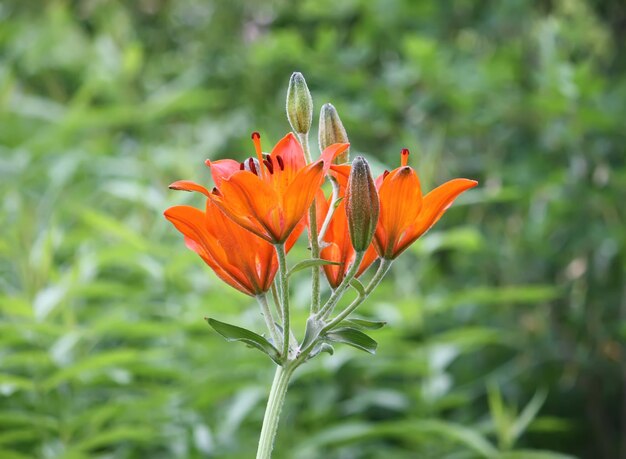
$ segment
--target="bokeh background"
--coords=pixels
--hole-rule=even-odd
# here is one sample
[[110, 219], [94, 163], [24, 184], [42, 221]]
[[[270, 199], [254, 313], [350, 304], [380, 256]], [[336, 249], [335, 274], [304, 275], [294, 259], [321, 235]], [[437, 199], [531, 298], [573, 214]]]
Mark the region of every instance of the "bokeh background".
[[[449, 458], [626, 458], [626, 167], [626, 5], [620, 0], [485, 1], [337, 0], [276, 1], [122, 0], [0, 1], [0, 453], [2, 459], [46, 458], [253, 458], [273, 368], [267, 357], [242, 345], [227, 343], [205, 324], [204, 315], [262, 331], [258, 308], [250, 299], [221, 284], [162, 217], [163, 209], [178, 202], [201, 206], [199, 197], [166, 189], [176, 179], [210, 180], [203, 159], [251, 155], [250, 131], [260, 130], [267, 148], [289, 130], [283, 107], [289, 75], [296, 70], [305, 74], [318, 109], [331, 101], [342, 116], [355, 152], [370, 157], [377, 171], [398, 166], [400, 148], [408, 147], [426, 190], [457, 175], [479, 179], [480, 186], [463, 196], [432, 231], [399, 259], [391, 274], [359, 314], [387, 320], [390, 325], [372, 335], [380, 342], [376, 357], [342, 346], [301, 368], [294, 379], [283, 414], [275, 457], [300, 459]], [[306, 314], [307, 278], [303, 273], [294, 283], [295, 313], [300, 324]]]

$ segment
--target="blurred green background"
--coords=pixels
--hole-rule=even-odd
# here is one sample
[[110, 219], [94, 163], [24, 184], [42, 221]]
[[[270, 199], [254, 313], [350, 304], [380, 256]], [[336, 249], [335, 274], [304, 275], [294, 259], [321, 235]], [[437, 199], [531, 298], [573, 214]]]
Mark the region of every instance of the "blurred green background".
[[[120, 0], [3, 0], [0, 8], [0, 458], [253, 458], [273, 368], [267, 357], [242, 345], [226, 343], [201, 320], [206, 315], [262, 331], [258, 308], [250, 299], [221, 284], [161, 215], [172, 204], [202, 205], [200, 197], [169, 191], [167, 185], [176, 179], [210, 180], [203, 159], [251, 155], [250, 131], [261, 130], [266, 149], [290, 129], [284, 115], [285, 90], [291, 71], [304, 72], [318, 110], [325, 101], [337, 106], [356, 152], [373, 159], [376, 171], [398, 166], [400, 148], [408, 147], [426, 190], [457, 175], [480, 180], [480, 186], [463, 196], [434, 229], [398, 260], [391, 274], [359, 314], [388, 320], [389, 326], [372, 334], [380, 343], [376, 357], [343, 346], [301, 368], [294, 379], [282, 417], [275, 457], [308, 459], [441, 458], [626, 458], [626, 152], [626, 5], [620, 0], [487, 1], [333, 0], [282, 1]], [[296, 317], [300, 324], [306, 314], [307, 278], [303, 273], [294, 283]]]

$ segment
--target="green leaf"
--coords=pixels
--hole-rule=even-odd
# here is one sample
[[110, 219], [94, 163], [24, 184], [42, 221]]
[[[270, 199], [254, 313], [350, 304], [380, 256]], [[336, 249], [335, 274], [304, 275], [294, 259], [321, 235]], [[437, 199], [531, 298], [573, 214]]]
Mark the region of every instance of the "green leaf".
[[310, 259], [304, 260], [294, 265], [289, 271], [287, 275], [288, 277], [297, 272], [309, 268], [317, 266], [330, 265], [338, 265], [342, 264], [338, 262], [334, 262], [327, 260], [314, 258]]
[[337, 198], [334, 202], [334, 208], [335, 210], [344, 199], [343, 195], [342, 197]]
[[228, 341], [240, 341], [258, 349], [267, 354], [272, 360], [278, 364], [280, 364], [280, 355], [277, 349], [266, 339], [260, 335], [247, 329], [222, 322], [211, 318], [206, 319], [210, 326]]
[[504, 452], [499, 455], [497, 459], [575, 459], [574, 456], [547, 451], [535, 450], [519, 450], [512, 452]]
[[298, 453], [313, 452], [323, 446], [330, 446], [352, 444], [377, 438], [397, 438], [413, 444], [419, 445], [429, 441], [441, 442], [442, 440], [460, 444], [480, 455], [479, 457], [491, 459], [499, 457], [497, 451], [489, 441], [472, 429], [461, 425], [437, 420], [424, 419], [388, 422], [370, 423], [355, 422], [332, 426], [309, 438], [300, 447]]
[[88, 356], [82, 360], [70, 366], [61, 369], [55, 372], [41, 383], [41, 387], [46, 390], [50, 390], [64, 383], [80, 378], [84, 373], [93, 372], [103, 372], [113, 367], [120, 367], [129, 368], [145, 359], [136, 349], [119, 349], [117, 350], [107, 351]]
[[356, 328], [345, 327], [333, 330], [327, 333], [326, 336], [331, 341], [347, 344], [372, 354], [375, 354], [378, 343], [367, 335]]
[[547, 398], [547, 391], [544, 389], [539, 389], [517, 418], [511, 427], [511, 435], [514, 442], [525, 432], [529, 425], [536, 417]]
[[379, 329], [385, 326], [388, 323], [385, 321], [377, 321], [359, 318], [352, 318], [342, 321], [341, 324], [344, 325], [354, 327], [358, 329], [375, 330]]
[[315, 315], [312, 315], [307, 321], [305, 331], [305, 335], [301, 345], [303, 349], [307, 347], [320, 336], [319, 335], [325, 324], [325, 322], [317, 319]]
[[10, 450], [0, 449], [0, 456], [4, 459], [28, 459], [32, 457], [33, 456], [27, 455], [23, 455], [20, 453]]

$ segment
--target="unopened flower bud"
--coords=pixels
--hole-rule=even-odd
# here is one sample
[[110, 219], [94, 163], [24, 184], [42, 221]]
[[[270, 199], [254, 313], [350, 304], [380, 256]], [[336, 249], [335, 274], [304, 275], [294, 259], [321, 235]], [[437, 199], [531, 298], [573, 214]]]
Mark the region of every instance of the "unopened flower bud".
[[351, 241], [354, 248], [357, 252], [365, 251], [369, 246], [372, 240], [377, 224], [379, 213], [379, 200], [375, 185], [371, 175], [369, 166], [367, 162], [362, 156], [358, 156], [353, 160], [347, 188], [345, 202], [346, 213]]
[[[326, 103], [321, 107], [319, 122], [319, 131], [318, 135], [319, 145], [322, 151], [330, 145], [337, 143], [349, 143], [348, 136], [335, 107], [331, 103]], [[349, 148], [346, 151], [336, 157], [333, 163], [338, 164], [342, 164], [349, 161]]]
[[290, 79], [287, 95], [286, 109], [288, 119], [294, 131], [299, 134], [307, 134], [310, 130], [312, 122], [313, 106], [312, 98], [303, 75], [298, 72], [294, 72]]

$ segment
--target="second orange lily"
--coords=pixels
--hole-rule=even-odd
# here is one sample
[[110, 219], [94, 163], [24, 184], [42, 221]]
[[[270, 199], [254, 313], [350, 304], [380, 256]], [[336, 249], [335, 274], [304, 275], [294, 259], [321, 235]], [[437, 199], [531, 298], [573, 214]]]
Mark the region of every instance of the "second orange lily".
[[461, 178], [456, 178], [445, 183], [422, 197], [420, 182], [416, 173], [408, 164], [409, 150], [403, 149], [401, 153], [401, 167], [397, 168], [390, 172], [386, 172], [377, 179], [377, 185], [380, 203], [380, 213], [374, 239], [374, 243], [380, 256], [386, 259], [395, 259], [415, 241], [433, 226], [461, 193], [477, 185], [478, 181]]

